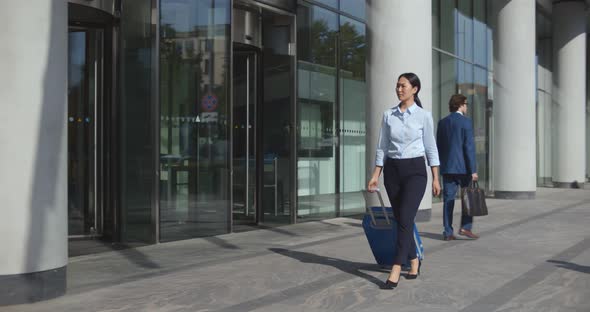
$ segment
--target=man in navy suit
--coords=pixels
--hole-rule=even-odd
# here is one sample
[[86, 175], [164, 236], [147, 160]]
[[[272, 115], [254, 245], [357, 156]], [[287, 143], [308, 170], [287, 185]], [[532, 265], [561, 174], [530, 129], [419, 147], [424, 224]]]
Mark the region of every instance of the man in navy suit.
[[[452, 224], [455, 198], [459, 186], [466, 187], [472, 180], [476, 182], [478, 178], [476, 168], [475, 148], [472, 122], [469, 118], [465, 116], [467, 112], [467, 98], [463, 95], [457, 94], [452, 96], [449, 102], [449, 108], [450, 114], [446, 117], [439, 121], [437, 132], [437, 144], [440, 160], [440, 171], [443, 177], [443, 198], [444, 202], [443, 211], [443, 223], [444, 227], [443, 238], [446, 241], [455, 240]], [[463, 215], [461, 219], [461, 227], [458, 234], [477, 240], [478, 236], [472, 232], [473, 217]]]

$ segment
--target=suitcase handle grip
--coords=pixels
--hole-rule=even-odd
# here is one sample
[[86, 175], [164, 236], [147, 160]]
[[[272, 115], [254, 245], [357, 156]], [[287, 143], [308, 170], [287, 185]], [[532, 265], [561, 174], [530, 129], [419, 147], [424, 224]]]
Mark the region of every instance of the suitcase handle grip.
[[[372, 190], [377, 194], [379, 201], [381, 205], [382, 211], [385, 217], [387, 225], [391, 224], [391, 222], [385, 207], [383, 199], [379, 188]], [[376, 221], [375, 216], [371, 208], [367, 206], [367, 209], [370, 215], [373, 225], [376, 226]], [[363, 190], [363, 194], [365, 197], [366, 201], [368, 201], [368, 193], [372, 193], [367, 190]]]

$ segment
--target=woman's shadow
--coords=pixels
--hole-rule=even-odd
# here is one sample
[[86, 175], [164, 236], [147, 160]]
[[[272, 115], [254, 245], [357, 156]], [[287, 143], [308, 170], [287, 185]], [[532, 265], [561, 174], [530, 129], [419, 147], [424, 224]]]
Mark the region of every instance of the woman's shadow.
[[373, 264], [354, 262], [344, 260], [331, 257], [320, 256], [315, 254], [279, 248], [269, 248], [269, 250], [278, 254], [298, 260], [304, 263], [313, 263], [331, 266], [343, 272], [360, 277], [382, 288], [384, 284], [382, 281], [371, 275], [363, 272], [361, 270], [385, 273], [389, 273], [389, 270], [381, 268], [378, 264]]

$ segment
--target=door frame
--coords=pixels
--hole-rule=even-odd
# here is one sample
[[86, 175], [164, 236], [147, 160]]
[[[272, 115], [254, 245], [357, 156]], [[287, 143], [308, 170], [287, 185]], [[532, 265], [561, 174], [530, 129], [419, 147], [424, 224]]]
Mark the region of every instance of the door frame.
[[[254, 60], [255, 80], [255, 113], [254, 134], [252, 138], [247, 133], [247, 138], [255, 140], [254, 149], [254, 160], [256, 168], [254, 172], [255, 176], [255, 181], [254, 200], [256, 209], [254, 216], [253, 224], [258, 225], [261, 219], [261, 189], [263, 180], [260, 175], [261, 165], [264, 162], [261, 160], [262, 150], [261, 138], [262, 131], [259, 131], [261, 116], [262, 85], [259, 81], [261, 77], [262, 51], [257, 47], [236, 43], [232, 43], [232, 73], [231, 87], [232, 91], [231, 96], [231, 136], [231, 148], [232, 152], [231, 157], [231, 167], [232, 177], [230, 210], [232, 231], [234, 223], [233, 213], [234, 201], [233, 195], [234, 175], [234, 166], [233, 145], [235, 139], [233, 135], [234, 121], [234, 84], [233, 75], [235, 68], [234, 57], [237, 55], [245, 55]], [[246, 170], [246, 180], [249, 181], [249, 170]], [[248, 139], [246, 144], [250, 145]], [[246, 193], [248, 186], [246, 182]], [[249, 200], [246, 199], [246, 206]]]
[[[88, 188], [89, 195], [88, 202], [91, 205], [94, 216], [94, 233], [68, 235], [68, 239], [101, 237], [104, 232], [104, 208], [101, 189], [102, 181], [102, 175], [104, 160], [102, 150], [102, 142], [104, 134], [104, 109], [105, 79], [104, 70], [105, 66], [104, 62], [106, 49], [105, 38], [106, 37], [104, 28], [75, 25], [68, 27], [68, 33], [84, 33], [85, 49], [85, 61], [96, 61], [94, 69], [94, 95], [89, 94], [90, 87], [89, 83], [90, 77], [88, 67], [84, 72], [84, 77], [85, 83], [83, 87], [86, 101], [92, 96], [94, 97], [94, 104], [92, 108], [92, 129], [88, 131], [91, 138], [87, 144], [92, 145], [88, 147], [91, 152], [88, 156]], [[99, 44], [95, 46], [90, 43], [91, 40]], [[96, 53], [92, 59], [88, 58], [92, 53]], [[94, 47], [96, 51], [90, 51], [90, 47]], [[87, 67], [91, 63], [85, 63]]]
[[[118, 26], [115, 17], [98, 9], [68, 2], [68, 33], [72, 30], [101, 29], [103, 34], [102, 43], [102, 73], [101, 102], [97, 103], [95, 120], [99, 122], [96, 125], [97, 132], [95, 136], [95, 143], [96, 167], [95, 172], [96, 182], [94, 187], [95, 191], [95, 203], [96, 209], [100, 209], [101, 215], [101, 237], [111, 241], [120, 241], [120, 213], [118, 205], [117, 164], [118, 121], [116, 111], [116, 96], [117, 50]], [[68, 239], [87, 238], [88, 234], [80, 236], [68, 236]]]
[[[289, 123], [290, 133], [289, 142], [291, 163], [289, 167], [290, 181], [289, 195], [290, 209], [290, 224], [295, 224], [297, 221], [297, 191], [298, 187], [297, 168], [297, 131], [299, 130], [297, 126], [297, 19], [295, 13], [274, 7], [270, 5], [258, 2], [254, 0], [231, 0], [231, 7], [235, 8], [235, 2], [257, 7], [264, 11], [279, 15], [288, 16], [291, 20], [291, 42], [289, 46], [289, 50], [291, 73], [290, 78], [291, 82], [290, 91], [290, 118]], [[263, 192], [260, 187], [263, 182], [263, 172], [264, 158], [262, 144], [257, 144], [257, 164], [256, 182], [258, 187], [256, 194], [257, 207], [256, 224], [259, 224], [263, 214], [262, 203]], [[234, 227], [233, 218], [233, 206], [234, 202], [233, 193], [233, 180], [234, 176], [233, 171], [233, 131], [230, 131], [230, 146], [228, 156], [232, 161], [229, 183], [230, 195], [230, 203], [228, 209], [228, 224], [229, 232], [233, 232]], [[230, 52], [230, 95], [231, 93], [230, 102], [230, 125], [233, 125], [234, 89], [233, 81], [234, 51], [233, 45], [234, 41], [233, 13], [231, 19], [232, 25], [230, 35], [230, 41], [232, 44], [232, 48]], [[264, 79], [262, 71], [264, 54], [260, 50], [258, 68], [259, 79]], [[258, 105], [262, 106], [262, 96], [264, 91], [263, 87], [264, 83], [259, 83], [257, 87], [258, 96], [260, 99]], [[257, 131], [256, 142], [262, 142], [262, 131]], [[262, 119], [262, 109], [257, 109], [258, 124]], [[261, 24], [260, 31], [263, 31]]]

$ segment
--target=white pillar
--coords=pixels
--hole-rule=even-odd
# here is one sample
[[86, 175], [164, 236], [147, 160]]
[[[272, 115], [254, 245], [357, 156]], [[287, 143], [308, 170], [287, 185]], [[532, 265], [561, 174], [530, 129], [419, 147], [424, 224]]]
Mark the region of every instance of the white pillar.
[[536, 159], [535, 68], [535, 0], [502, 0], [493, 2], [493, 15], [497, 18], [494, 36], [494, 67], [495, 71], [494, 84], [494, 109], [493, 160], [492, 164], [494, 180], [493, 186], [496, 198], [514, 198], [529, 199], [534, 198], [536, 190]]
[[66, 102], [68, 29], [67, 1], [30, 0], [26, 1], [0, 1], [0, 19], [3, 25], [0, 31], [0, 40], [3, 44], [0, 51], [0, 205], [0, 305], [35, 301], [57, 296], [65, 292], [65, 267], [67, 263], [67, 106]]
[[557, 1], [553, 7], [553, 52], [555, 69], [553, 78], [554, 88], [553, 95], [556, 137], [554, 149], [553, 181], [556, 186], [563, 187], [575, 186], [575, 182], [584, 184], [586, 169], [586, 36], [586, 10], [584, 1]]
[[[395, 91], [395, 85], [400, 74], [411, 71], [420, 77], [422, 88], [419, 94], [424, 107], [427, 111], [432, 111], [432, 53], [431, 0], [379, 0], [367, 2], [367, 20], [369, 37], [368, 76], [367, 147], [367, 177], [371, 177], [375, 164], [375, 150], [381, 124], [382, 112], [398, 103]], [[429, 171], [429, 180], [424, 197], [419, 209], [417, 220], [430, 219], [432, 204], [431, 177]], [[370, 199], [367, 205], [377, 205], [376, 199]], [[385, 190], [381, 182], [380, 189]], [[385, 195], [386, 204], [389, 204]]]

